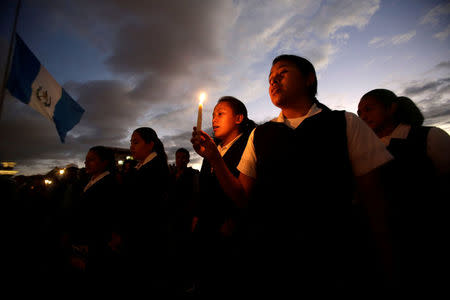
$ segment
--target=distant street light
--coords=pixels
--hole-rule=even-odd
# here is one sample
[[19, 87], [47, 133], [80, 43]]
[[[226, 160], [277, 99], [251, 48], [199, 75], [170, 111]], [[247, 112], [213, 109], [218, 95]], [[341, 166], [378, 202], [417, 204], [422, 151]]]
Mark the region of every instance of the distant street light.
[[60, 171], [59, 169], [59, 174], [62, 175], [66, 172], [64, 171], [66, 170], [62, 169]]

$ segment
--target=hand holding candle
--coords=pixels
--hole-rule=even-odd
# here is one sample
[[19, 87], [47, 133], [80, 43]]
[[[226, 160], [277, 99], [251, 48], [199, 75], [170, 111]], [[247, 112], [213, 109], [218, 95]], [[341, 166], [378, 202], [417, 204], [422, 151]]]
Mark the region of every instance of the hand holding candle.
[[202, 117], [203, 101], [205, 100], [206, 96], [206, 94], [205, 93], [201, 93], [199, 97], [198, 117], [197, 120], [197, 131], [200, 131], [202, 126]]

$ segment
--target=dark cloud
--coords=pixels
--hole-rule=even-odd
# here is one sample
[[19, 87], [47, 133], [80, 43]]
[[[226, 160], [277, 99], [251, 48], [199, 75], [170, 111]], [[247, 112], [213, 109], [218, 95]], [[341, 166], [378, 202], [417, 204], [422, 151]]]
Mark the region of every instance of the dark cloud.
[[450, 61], [446, 61], [442, 62], [436, 65], [435, 68], [436, 69], [442, 69], [447, 70], [445, 69], [450, 69]]
[[[69, 133], [65, 144], [61, 144], [53, 124], [20, 102], [9, 98], [5, 114], [12, 116], [1, 120], [0, 138], [9, 142], [1, 144], [1, 159], [14, 159], [20, 165], [45, 167], [62, 159], [83, 160], [86, 151], [93, 145], [102, 145], [127, 148], [132, 129], [143, 126], [151, 126], [158, 132], [163, 132], [166, 125], [177, 126], [179, 120], [194, 111], [188, 111], [182, 103], [192, 104], [193, 94], [206, 86], [213, 87], [218, 83], [211, 74], [215, 61], [220, 61], [223, 55], [221, 46], [229, 16], [234, 13], [232, 3], [221, 1], [95, 1], [82, 0], [78, 1], [42, 1], [38, 3], [31, 1], [24, 1], [21, 14], [26, 28], [32, 32], [31, 36], [38, 36], [43, 29], [50, 35], [55, 33], [76, 34], [79, 39], [102, 51], [104, 63], [110, 71], [114, 80], [99, 80], [83, 82], [64, 82], [64, 88], [86, 110], [81, 120]], [[5, 41], [1, 40], [1, 58], [5, 57]], [[193, 125], [184, 123], [186, 130]], [[185, 145], [190, 138], [180, 143]], [[33, 159], [41, 161], [32, 163]], [[173, 154], [170, 147], [169, 155]], [[45, 12], [45, 18], [40, 14]]]
[[440, 91], [440, 89], [447, 88], [450, 82], [450, 78], [441, 78], [443, 79], [438, 79], [434, 81], [425, 82], [416, 84], [405, 88], [404, 92], [402, 93], [412, 96], [418, 95], [427, 92], [433, 92]]
[[450, 104], [448, 100], [450, 96], [450, 78], [442, 78], [434, 80], [428, 80], [420, 82], [416, 81], [412, 82], [405, 87], [402, 94], [411, 98], [418, 106], [424, 114], [427, 124], [432, 125], [435, 123], [439, 123], [446, 120], [450, 120]]
[[37, 172], [42, 173], [49, 170], [56, 165], [64, 165], [70, 162], [82, 161], [89, 146], [81, 143], [75, 143], [71, 133], [67, 136], [65, 145], [60, 142], [56, 129], [51, 121], [41, 116], [40, 114], [24, 104], [10, 97], [6, 97], [3, 109], [3, 116], [0, 122], [0, 154], [1, 159], [5, 161], [13, 161], [17, 162], [17, 168], [23, 171]]
[[428, 118], [435, 118], [447, 116], [450, 116], [450, 105], [446, 105], [445, 109], [440, 106], [438, 110], [436, 107], [436, 110], [429, 110], [426, 115], [427, 115]]
[[74, 2], [66, 2], [55, 5], [52, 0], [43, 5], [48, 8], [51, 20], [64, 20], [66, 29], [76, 33], [97, 47], [104, 49], [106, 66], [114, 73], [130, 80], [135, 84], [129, 92], [132, 97], [144, 97], [149, 101], [158, 102], [176, 100], [174, 89], [180, 88], [175, 84], [179, 80], [188, 80], [191, 90], [200, 88], [201, 84], [210, 86], [215, 84], [210, 70], [212, 65], [223, 57], [221, 43], [223, 43], [226, 26], [234, 12], [230, 2], [222, 1], [109, 1], [94, 1], [83, 0]]
[[[168, 156], [169, 162], [174, 162], [176, 150], [180, 148], [186, 148], [190, 153], [190, 164], [201, 164], [203, 159], [203, 158], [198, 155], [193, 148], [190, 141], [192, 136], [192, 131], [187, 131], [180, 134], [171, 136], [165, 136], [161, 138], [162, 141], [165, 146], [165, 149]], [[203, 129], [212, 136], [212, 127]]]
[[2, 159], [13, 159], [20, 164], [24, 162], [28, 163], [33, 159], [45, 160], [82, 159], [89, 148], [95, 145], [103, 145], [117, 147], [128, 147], [128, 143], [130, 132], [137, 123], [136, 118], [137, 112], [145, 110], [146, 104], [138, 101], [134, 101], [127, 96], [127, 88], [119, 81], [93, 81], [82, 84], [73, 82], [64, 85], [71, 95], [76, 95], [85, 112], [80, 122], [68, 134], [65, 144], [61, 144], [53, 123], [26, 105], [11, 97], [7, 97], [4, 108], [4, 115], [1, 121], [0, 136], [3, 141], [8, 141], [8, 143], [2, 143], [1, 152]]
[[[52, 123], [16, 100], [8, 99], [0, 129], [0, 140], [9, 142], [0, 145], [2, 159], [7, 157], [25, 165], [27, 170], [32, 170], [32, 166], [51, 169], [54, 165], [83, 160], [87, 150], [94, 145], [102, 145], [127, 148], [132, 129], [143, 126], [153, 127], [163, 139], [170, 162], [179, 146], [191, 150], [191, 163], [201, 163], [201, 158], [194, 152], [190, 143], [191, 129], [195, 122], [196, 94], [207, 87], [209, 102], [204, 112], [204, 124], [209, 126], [212, 103], [225, 92], [249, 101], [264, 99], [267, 103], [267, 73], [272, 56], [280, 51], [297, 53], [299, 49], [312, 60], [318, 70], [324, 69], [340, 48], [339, 39], [348, 40], [345, 28], [364, 28], [379, 8], [379, 0], [334, 2], [300, 1], [236, 1], [118, 0], [38, 1], [23, 0], [21, 28], [30, 37], [30, 44], [47, 43], [53, 45], [65, 37], [76, 45], [95, 49], [92, 59], [104, 68], [88, 79], [72, 76], [70, 69], [64, 73], [69, 82], [61, 82], [72, 97], [86, 109], [80, 123], [69, 133], [65, 144], [61, 144]], [[406, 86], [403, 93], [418, 101], [427, 114], [435, 116], [441, 111], [448, 93], [448, 78], [432, 81], [414, 82]], [[62, 57], [72, 56], [86, 65], [87, 58], [73, 53], [64, 52]], [[450, 66], [448, 61], [435, 66], [441, 69]], [[80, 67], [78, 71], [82, 75], [89, 72]], [[63, 60], [61, 69], [67, 68]]]

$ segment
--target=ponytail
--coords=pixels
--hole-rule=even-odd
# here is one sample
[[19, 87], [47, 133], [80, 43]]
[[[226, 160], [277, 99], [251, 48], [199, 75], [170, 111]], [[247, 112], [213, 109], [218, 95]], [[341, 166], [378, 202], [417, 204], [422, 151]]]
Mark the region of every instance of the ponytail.
[[140, 127], [133, 131], [137, 133], [138, 133], [141, 138], [147, 143], [153, 142], [154, 144], [153, 150], [157, 153], [157, 155], [162, 157], [167, 164], [167, 155], [165, 151], [164, 146], [160, 139], [158, 137], [156, 133], [152, 128], [146, 127]]
[[395, 119], [401, 123], [408, 124], [412, 126], [422, 126], [424, 121], [424, 117], [420, 110], [413, 101], [409, 98], [404, 96], [397, 97], [397, 110], [395, 114]]

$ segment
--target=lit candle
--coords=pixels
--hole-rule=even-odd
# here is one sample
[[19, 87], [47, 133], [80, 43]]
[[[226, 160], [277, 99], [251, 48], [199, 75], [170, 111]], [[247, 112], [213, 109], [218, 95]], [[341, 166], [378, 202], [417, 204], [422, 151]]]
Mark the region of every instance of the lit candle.
[[202, 126], [202, 116], [203, 102], [206, 97], [206, 95], [205, 93], [201, 93], [199, 97], [198, 117], [197, 120], [197, 131], [200, 131]]

